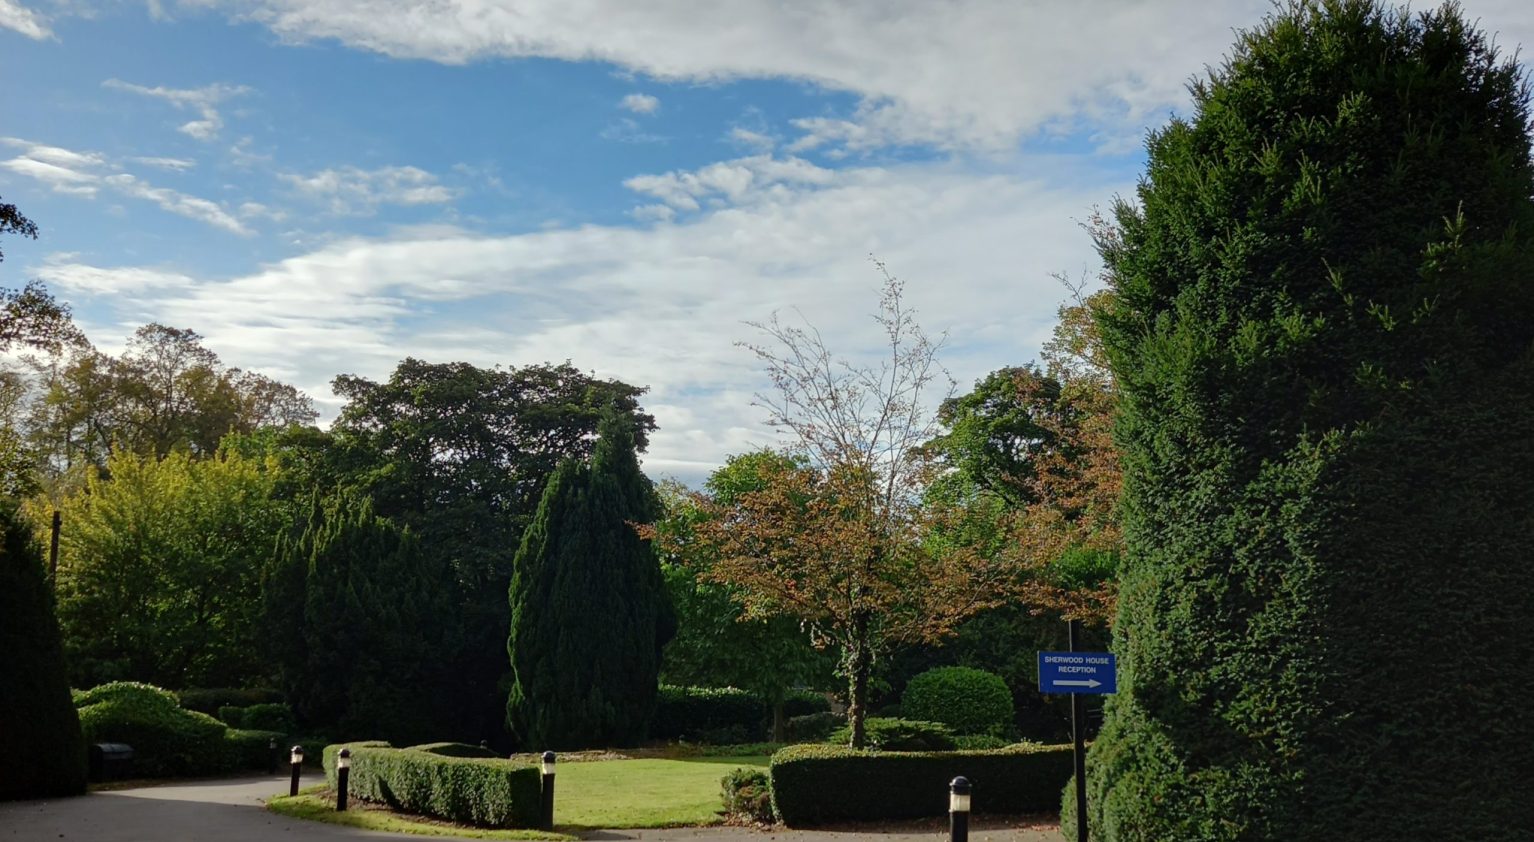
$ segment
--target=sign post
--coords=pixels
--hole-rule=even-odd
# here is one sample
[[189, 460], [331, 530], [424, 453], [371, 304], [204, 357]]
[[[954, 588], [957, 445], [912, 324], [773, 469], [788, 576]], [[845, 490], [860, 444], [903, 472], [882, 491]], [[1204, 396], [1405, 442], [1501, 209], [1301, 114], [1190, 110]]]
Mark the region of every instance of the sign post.
[[1071, 620], [1069, 624], [1068, 652], [1038, 652], [1039, 687], [1042, 693], [1071, 694], [1071, 718], [1073, 739], [1078, 842], [1088, 842], [1084, 741], [1085, 719], [1084, 695], [1099, 695], [1117, 693], [1116, 657], [1110, 652], [1078, 652], [1079, 621]]

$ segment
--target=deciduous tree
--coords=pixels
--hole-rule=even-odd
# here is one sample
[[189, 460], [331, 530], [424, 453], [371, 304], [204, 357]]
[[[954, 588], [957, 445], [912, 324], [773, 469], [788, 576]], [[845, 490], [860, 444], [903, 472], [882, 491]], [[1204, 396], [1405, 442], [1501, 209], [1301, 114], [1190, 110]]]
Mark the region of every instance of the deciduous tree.
[[863, 745], [869, 679], [875, 659], [897, 644], [940, 639], [965, 617], [1003, 600], [1014, 579], [1004, 560], [960, 553], [936, 555], [927, 551], [921, 536], [943, 512], [921, 505], [921, 493], [930, 478], [931, 465], [917, 449], [937, 431], [928, 403], [942, 399], [930, 391], [952, 385], [936, 360], [939, 344], [927, 338], [903, 302], [901, 284], [886, 273], [878, 320], [886, 340], [882, 362], [866, 366], [835, 359], [817, 331], [772, 320], [757, 326], [772, 344], [749, 346], [765, 365], [774, 390], [760, 399], [774, 425], [786, 432], [793, 463], [762, 466], [762, 487], [723, 505], [700, 497], [697, 505], [707, 514], [696, 526], [696, 539], [717, 559], [704, 578], [729, 586], [749, 618], [789, 615], [803, 622], [819, 641], [836, 646], [849, 687], [852, 744]]

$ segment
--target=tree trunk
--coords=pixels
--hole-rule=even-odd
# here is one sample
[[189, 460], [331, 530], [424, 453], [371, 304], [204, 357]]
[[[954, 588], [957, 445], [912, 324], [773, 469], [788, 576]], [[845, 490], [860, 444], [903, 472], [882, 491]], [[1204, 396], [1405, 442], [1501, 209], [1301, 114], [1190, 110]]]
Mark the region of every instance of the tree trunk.
[[849, 696], [848, 719], [851, 726], [851, 747], [863, 749], [866, 745], [866, 733], [865, 724], [868, 686], [872, 664], [872, 656], [868, 641], [868, 630], [869, 622], [866, 614], [860, 613], [854, 617], [853, 628], [854, 639], [849, 655]]
[[771, 742], [780, 743], [787, 743], [787, 726], [786, 707], [784, 698], [780, 695], [772, 703], [772, 723]]

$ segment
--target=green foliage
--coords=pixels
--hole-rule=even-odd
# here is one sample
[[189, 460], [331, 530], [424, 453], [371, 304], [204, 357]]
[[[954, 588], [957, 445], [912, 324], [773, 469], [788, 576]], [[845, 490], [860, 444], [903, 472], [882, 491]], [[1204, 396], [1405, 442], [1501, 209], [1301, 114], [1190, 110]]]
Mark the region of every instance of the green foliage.
[[828, 712], [809, 714], [790, 717], [787, 724], [787, 738], [790, 743], [819, 742], [828, 739], [833, 731], [847, 724], [845, 716]]
[[287, 520], [287, 509], [272, 497], [274, 476], [270, 465], [227, 454], [199, 460], [180, 452], [158, 459], [121, 451], [106, 461], [110, 479], [95, 476], [60, 504], [64, 526], [60, 543], [59, 614], [74, 684], [86, 686], [114, 678], [128, 678], [173, 687], [261, 678], [269, 669], [259, 659], [259, 577], [271, 554], [272, 538]]
[[829, 713], [831, 708], [830, 701], [825, 694], [807, 690], [790, 690], [783, 700], [784, 714], [789, 717], [804, 716], [820, 713]]
[[173, 693], [154, 686], [135, 682], [114, 682], [91, 689], [79, 697], [77, 712], [86, 744], [107, 742], [126, 743], [134, 749], [133, 769], [136, 775], [147, 777], [191, 776], [216, 773], [227, 770], [230, 756], [225, 744], [226, 725], [208, 715], [180, 708]]
[[65, 674], [60, 636], [48, 587], [42, 554], [12, 502], [0, 500], [0, 757], [10, 764], [25, 763], [26, 774], [0, 774], [0, 801], [73, 795], [85, 792], [86, 758], [80, 725]]
[[1048, 812], [1058, 807], [1060, 791], [1071, 775], [1073, 764], [1070, 746], [1019, 745], [1000, 750], [929, 753], [876, 752], [839, 746], [789, 746], [773, 756], [770, 766], [771, 787], [776, 814], [790, 827], [842, 821], [866, 821], [937, 816], [947, 813], [950, 780], [962, 774], [973, 783], [973, 813], [1011, 814]]
[[758, 823], [771, 824], [777, 819], [772, 806], [772, 795], [768, 773], [760, 769], [738, 768], [727, 773], [721, 780], [724, 810], [727, 815], [738, 816]]
[[146, 457], [161, 458], [176, 452], [202, 459], [218, 451], [223, 438], [231, 433], [249, 433], [265, 425], [311, 424], [318, 416], [311, 399], [294, 388], [256, 373], [226, 366], [196, 332], [152, 323], [136, 330], [121, 355], [114, 357], [79, 342], [67, 359], [39, 361], [33, 367], [41, 388], [26, 417], [29, 439], [47, 473], [60, 478], [72, 466], [106, 467], [111, 451], [122, 450]]
[[327, 489], [339, 485], [371, 498], [379, 514], [407, 527], [452, 570], [457, 586], [452, 647], [438, 650], [451, 686], [435, 704], [455, 706], [453, 725], [472, 741], [501, 733], [505, 714], [508, 624], [507, 595], [516, 554], [552, 473], [564, 459], [589, 460], [603, 413], [616, 411], [631, 429], [636, 449], [642, 452], [656, 421], [638, 405], [644, 389], [614, 380], [597, 379], [569, 363], [483, 368], [460, 362], [438, 364], [407, 358], [382, 382], [344, 374], [334, 380], [333, 390], [347, 401], [328, 436], [289, 436], [280, 449], [285, 463], [316, 478], [312, 486]]
[[[224, 765], [228, 770], [266, 770], [275, 753], [279, 766], [287, 766], [290, 745], [285, 742], [286, 734], [282, 731], [231, 728], [222, 735], [225, 756]], [[274, 741], [277, 748], [272, 748]]]
[[967, 667], [954, 666], [932, 669], [913, 678], [907, 686], [901, 700], [902, 715], [918, 720], [927, 720], [944, 723], [961, 735], [998, 735], [1008, 730], [1013, 723], [1013, 705], [1011, 692], [1003, 679], [992, 673]]
[[[865, 722], [868, 747], [876, 750], [893, 751], [948, 751], [956, 748], [954, 733], [948, 726], [939, 722], [877, 717], [869, 717]], [[835, 745], [849, 745], [851, 738], [851, 724], [839, 728], [830, 735], [826, 742]]]
[[[662, 545], [675, 549], [662, 560], [666, 587], [677, 616], [678, 633], [664, 649], [661, 680], [676, 684], [741, 687], [758, 695], [777, 710], [774, 725], [781, 725], [788, 717], [813, 711], [788, 709], [789, 687], [800, 684], [830, 685], [835, 669], [835, 653], [815, 648], [801, 623], [790, 617], [747, 618], [729, 586], [702, 580], [714, 561], [706, 548], [689, 539], [698, 521], [707, 516], [683, 488], [672, 483], [661, 488], [665, 515], [656, 525], [656, 532], [666, 538]], [[794, 459], [767, 449], [732, 457], [707, 480], [707, 491], [713, 501], [725, 506], [762, 487], [765, 472], [773, 467], [798, 464]]]
[[682, 739], [707, 742], [717, 741], [703, 738], [705, 734], [738, 731], [742, 737], [725, 742], [741, 742], [761, 738], [768, 708], [760, 697], [738, 688], [681, 687], [662, 685], [659, 689], [655, 711], [650, 726], [650, 736], [659, 739]]
[[352, 751], [348, 790], [354, 798], [388, 805], [392, 808], [464, 824], [486, 827], [536, 827], [539, 820], [541, 783], [538, 767], [508, 760], [446, 756], [413, 749], [395, 749], [377, 741], [327, 746], [323, 754], [327, 780], [334, 786], [336, 756], [344, 746]]
[[964, 751], [1001, 749], [1011, 744], [1009, 740], [996, 736], [982, 734], [976, 735], [961, 735], [954, 738], [956, 749]]
[[463, 729], [443, 702], [450, 679], [441, 661], [442, 650], [451, 648], [452, 578], [441, 558], [425, 551], [413, 533], [373, 514], [371, 502], [348, 496], [313, 505], [304, 531], [284, 536], [264, 585], [267, 626], [275, 630], [269, 642], [287, 693], [301, 722], [342, 737], [373, 733], [411, 743], [432, 734], [459, 734]]
[[600, 425], [600, 438], [589, 466], [570, 460], [561, 465], [550, 480], [533, 523], [524, 536], [509, 592], [512, 615], [508, 648], [513, 675], [506, 720], [523, 746], [556, 750], [634, 744], [644, 738], [655, 708], [660, 651], [675, 631], [675, 622], [653, 550], [635, 531], [633, 524], [651, 523], [660, 513], [652, 483], [639, 471], [631, 422], [610, 414]]
[[276, 703], [266, 703], [242, 707], [224, 706], [218, 709], [217, 718], [233, 728], [275, 731], [285, 734], [296, 733], [296, 724], [292, 710], [286, 704]]
[[282, 702], [283, 698], [281, 691], [271, 688], [191, 688], [176, 691], [175, 695], [181, 707], [203, 713], [216, 714], [219, 709], [227, 706], [246, 707], [253, 705]]
[[495, 758], [499, 756], [496, 752], [485, 747], [452, 742], [437, 742], [412, 746], [408, 749], [448, 757], [483, 758]]
[[1102, 317], [1106, 346], [1124, 399], [1117, 435], [1124, 453], [1124, 557], [1115, 640], [1121, 678], [1088, 761], [1092, 831], [1100, 840], [1390, 839], [1493, 839], [1534, 825], [1534, 801], [1486, 781], [1528, 779], [1534, 718], [1511, 711], [1534, 681], [1534, 413], [1534, 168], [1530, 159], [1527, 79], [1516, 63], [1500, 59], [1453, 5], [1413, 16], [1375, 2], [1337, 1], [1287, 5], [1240, 39], [1230, 59], [1194, 88], [1194, 115], [1153, 134], [1137, 204], [1121, 203], [1097, 241], [1119, 299]]

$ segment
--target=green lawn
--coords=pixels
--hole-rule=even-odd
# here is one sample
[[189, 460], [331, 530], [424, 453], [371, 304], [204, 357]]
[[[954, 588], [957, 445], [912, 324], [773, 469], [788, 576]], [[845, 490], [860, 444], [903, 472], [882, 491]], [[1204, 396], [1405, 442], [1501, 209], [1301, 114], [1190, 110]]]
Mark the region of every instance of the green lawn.
[[557, 829], [666, 827], [715, 824], [720, 821], [721, 799], [720, 779], [731, 769], [739, 767], [767, 768], [768, 756], [702, 757], [679, 759], [631, 759], [559, 764], [555, 792], [555, 824]]

